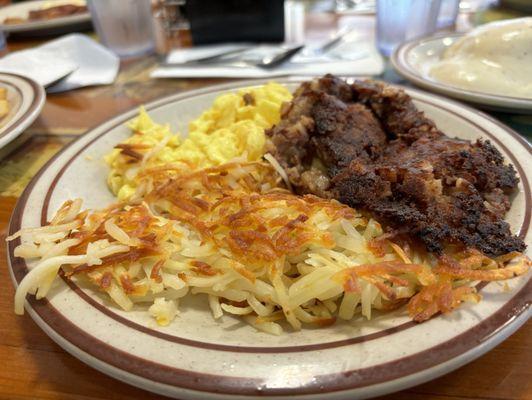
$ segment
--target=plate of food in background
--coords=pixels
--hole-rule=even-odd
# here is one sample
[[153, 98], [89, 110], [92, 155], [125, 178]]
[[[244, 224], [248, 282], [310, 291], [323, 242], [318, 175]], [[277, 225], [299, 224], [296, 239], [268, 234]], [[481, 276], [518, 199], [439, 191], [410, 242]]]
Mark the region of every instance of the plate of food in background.
[[86, 4], [86, 0], [34, 0], [8, 5], [0, 8], [0, 29], [7, 33], [22, 35], [55, 34], [60, 34], [90, 29], [91, 25], [91, 17]]
[[344, 81], [330, 75], [314, 80], [244, 81], [176, 94], [120, 115], [88, 132], [56, 155], [29, 184], [12, 214], [8, 240], [9, 270], [16, 288], [15, 313], [28, 312], [38, 325], [66, 351], [104, 373], [144, 389], [177, 398], [312, 396], [342, 399], [372, 397], [425, 382], [473, 360], [503, 341], [529, 319], [530, 263], [526, 247], [531, 241], [530, 149], [519, 135], [481, 112], [433, 94], [372, 81]]
[[31, 79], [19, 75], [8, 73], [0, 73], [0, 149], [13, 140], [23, 132], [38, 116], [44, 104], [46, 95], [43, 87]]
[[417, 39], [403, 44], [393, 54], [391, 60], [394, 67], [400, 74], [413, 83], [423, 88], [478, 105], [479, 107], [515, 113], [532, 114], [532, 78], [529, 72], [532, 61], [532, 49], [530, 45], [532, 38], [532, 17], [494, 22], [483, 25], [466, 34], [448, 34], [440, 36]]

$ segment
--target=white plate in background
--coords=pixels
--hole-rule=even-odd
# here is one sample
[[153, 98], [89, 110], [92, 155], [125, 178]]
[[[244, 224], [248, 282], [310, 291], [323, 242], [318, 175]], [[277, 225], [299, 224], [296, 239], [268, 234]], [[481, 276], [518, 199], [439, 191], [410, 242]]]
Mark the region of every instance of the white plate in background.
[[38, 116], [44, 104], [46, 96], [43, 87], [29, 78], [14, 74], [0, 72], [0, 87], [7, 88], [7, 98], [9, 105], [9, 111], [7, 115], [0, 120], [0, 149], [21, 134]]
[[391, 57], [392, 64], [399, 74], [411, 82], [425, 89], [474, 104], [476, 106], [487, 109], [524, 114], [532, 114], [532, 99], [528, 98], [498, 95], [480, 91], [474, 91], [461, 88], [436, 80], [429, 75], [430, 67], [440, 61], [445, 50], [458, 40], [464, 34], [446, 34], [448, 35], [416, 39], [405, 43], [398, 47]]
[[60, 5], [65, 4], [65, 0], [32, 0], [8, 5], [0, 8], [0, 30], [6, 33], [27, 34], [54, 34], [65, 33], [88, 28], [90, 27], [91, 16], [89, 12], [45, 20], [30, 21], [18, 24], [3, 24], [4, 20], [9, 17], [16, 17], [25, 19], [28, 17], [29, 11], [42, 9], [45, 6], [51, 5], [56, 2]]

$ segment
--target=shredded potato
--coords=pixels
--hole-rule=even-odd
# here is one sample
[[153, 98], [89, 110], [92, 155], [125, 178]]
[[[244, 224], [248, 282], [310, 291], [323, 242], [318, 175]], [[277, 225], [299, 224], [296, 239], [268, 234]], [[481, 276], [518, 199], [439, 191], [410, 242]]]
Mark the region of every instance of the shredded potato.
[[15, 306], [17, 313], [23, 313], [23, 301], [28, 292], [43, 297], [61, 266], [68, 277], [84, 276], [108, 295], [121, 308], [128, 310], [136, 303], [149, 303], [149, 314], [161, 325], [168, 325], [178, 314], [178, 299], [189, 293], [206, 296], [214, 318], [227, 314], [241, 317], [258, 330], [279, 335], [283, 330], [283, 320], [296, 330], [308, 323], [326, 327], [338, 318], [349, 320], [359, 313], [370, 319], [374, 309], [391, 310], [408, 302], [408, 310], [414, 320], [422, 321], [439, 312], [450, 312], [464, 301], [479, 301], [480, 297], [468, 283], [474, 280], [499, 280], [526, 273], [531, 263], [525, 256], [515, 254], [502, 260], [491, 259], [473, 250], [458, 252], [438, 258], [426, 253], [417, 253], [386, 238], [379, 223], [334, 200], [324, 200], [311, 195], [297, 196], [279, 187], [281, 179], [269, 163], [237, 161], [186, 174], [170, 166], [143, 171], [142, 180], [130, 204], [118, 204], [101, 211], [80, 212], [80, 200], [65, 203], [49, 226], [22, 231], [23, 243], [17, 250], [17, 255], [40, 260], [24, 279], [17, 290]]

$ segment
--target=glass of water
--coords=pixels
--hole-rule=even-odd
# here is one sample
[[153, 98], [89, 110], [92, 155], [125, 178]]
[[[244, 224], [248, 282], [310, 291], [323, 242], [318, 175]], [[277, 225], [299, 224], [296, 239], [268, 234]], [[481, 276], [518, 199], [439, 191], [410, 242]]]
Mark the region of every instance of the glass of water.
[[3, 55], [4, 51], [7, 50], [7, 45], [5, 36], [3, 31], [0, 30], [0, 55]]
[[437, 23], [438, 29], [442, 29], [451, 28], [455, 25], [457, 17], [459, 12], [460, 6], [460, 0], [441, 0], [440, 10]]
[[386, 56], [390, 56], [399, 43], [418, 37], [424, 36], [433, 33], [437, 28], [437, 23], [441, 0], [377, 0], [377, 42], [380, 52]]
[[151, 0], [88, 0], [88, 6], [90, 10], [93, 24], [101, 42], [120, 57], [125, 58], [135, 57], [151, 53], [155, 49], [151, 4]]

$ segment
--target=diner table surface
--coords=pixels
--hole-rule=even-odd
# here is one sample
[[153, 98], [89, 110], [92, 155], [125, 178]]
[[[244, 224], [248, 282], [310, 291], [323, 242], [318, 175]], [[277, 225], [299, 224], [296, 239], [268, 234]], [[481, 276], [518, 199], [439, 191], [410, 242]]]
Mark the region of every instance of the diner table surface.
[[[20, 138], [0, 151], [0, 241], [4, 243], [11, 213], [21, 192], [40, 167], [56, 153], [91, 128], [118, 114], [163, 96], [227, 81], [220, 79], [149, 79], [149, 72], [156, 64], [157, 58], [153, 56], [122, 62], [118, 77], [113, 85], [90, 87], [59, 94], [49, 94], [41, 114]], [[0, 316], [0, 399], [158, 399], [162, 397], [120, 382], [97, 371], [73, 357], [52, 341], [32, 320], [28, 314], [19, 317], [13, 313], [14, 289], [8, 271], [5, 245], [0, 245]], [[502, 343], [476, 360], [442, 377], [415, 387], [382, 397], [381, 400], [414, 400], [493, 399], [516, 400], [532, 399], [532, 322], [528, 321], [524, 326]], [[528, 117], [497, 113], [491, 115], [507, 123], [530, 140], [532, 133], [532, 119]], [[26, 39], [8, 38], [9, 52], [42, 44], [46, 39]], [[333, 30], [339, 18], [332, 16], [325, 16], [310, 23], [311, 28]], [[381, 79], [404, 83], [388, 67]]]

